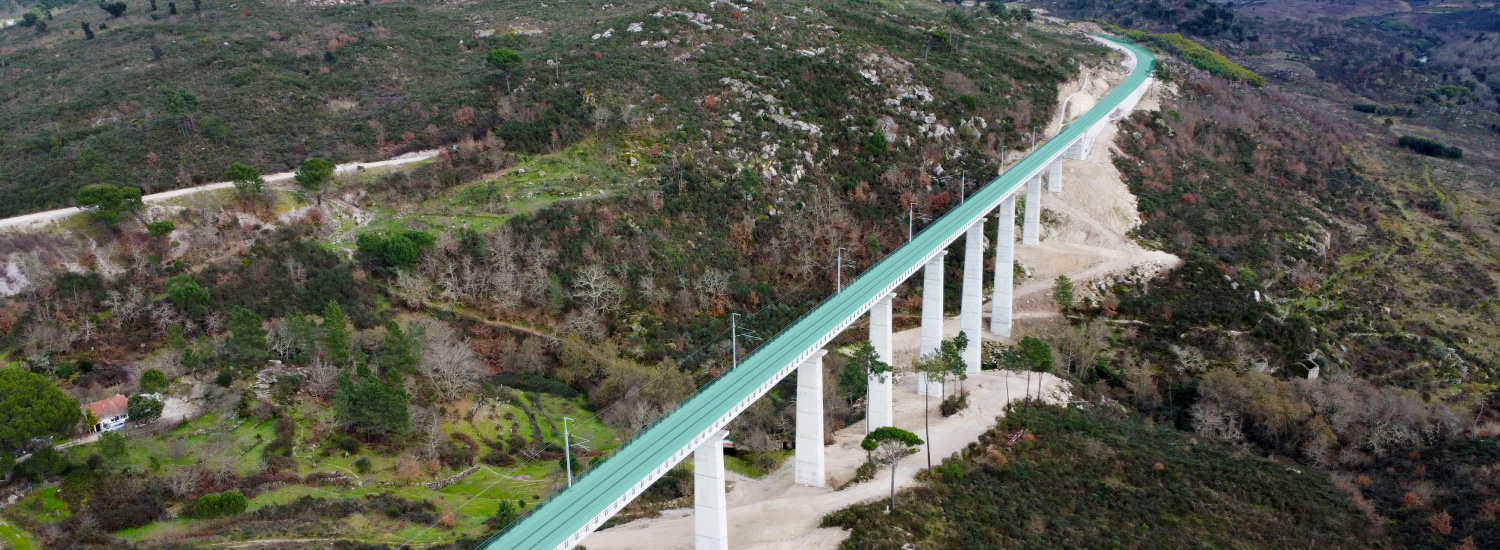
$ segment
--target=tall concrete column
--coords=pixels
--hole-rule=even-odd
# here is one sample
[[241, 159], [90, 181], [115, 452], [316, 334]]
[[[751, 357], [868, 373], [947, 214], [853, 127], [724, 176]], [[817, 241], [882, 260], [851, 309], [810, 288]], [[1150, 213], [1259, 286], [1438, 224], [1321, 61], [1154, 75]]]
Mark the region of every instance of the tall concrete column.
[[797, 368], [797, 382], [795, 468], [794, 480], [797, 484], [821, 488], [826, 484], [824, 439], [823, 378], [822, 360], [827, 350], [818, 350]]
[[1086, 142], [1082, 139], [1078, 139], [1066, 149], [1065, 155], [1070, 158], [1077, 160], [1083, 160], [1086, 155]]
[[991, 332], [1002, 337], [1010, 336], [1012, 324], [1015, 229], [1015, 195], [1011, 195], [1003, 201], [999, 210], [992, 299]]
[[1022, 244], [1030, 246], [1039, 245], [1041, 202], [1041, 181], [1039, 175], [1027, 181], [1027, 193], [1025, 205], [1024, 221], [1022, 235]]
[[1050, 163], [1047, 182], [1048, 184], [1048, 191], [1055, 194], [1062, 192], [1062, 162], [1060, 158]]
[[[874, 374], [869, 375], [868, 384], [867, 415], [867, 434], [878, 428], [893, 425], [893, 372], [878, 376]], [[889, 365], [892, 361], [892, 300], [895, 294], [888, 294], [878, 300], [870, 312], [869, 340], [881, 361]]]
[[980, 217], [967, 229], [965, 251], [960, 322], [960, 329], [967, 336], [968, 346], [961, 352], [969, 375], [977, 375], [980, 371], [980, 360], [982, 317], [982, 281], [983, 275], [984, 241], [983, 226], [986, 218]]
[[723, 441], [728, 436], [728, 431], [721, 431], [711, 436], [694, 451], [695, 544], [696, 550], [728, 550], [727, 517], [727, 508], [725, 490], [725, 470], [723, 456]]
[[[925, 266], [922, 308], [921, 338], [919, 348], [919, 356], [925, 356], [939, 348], [943, 335], [944, 314], [943, 310], [944, 272], [943, 261], [947, 251], [942, 251]], [[917, 373], [917, 393], [938, 396], [942, 395], [943, 388], [940, 382], [928, 383], [925, 374]]]

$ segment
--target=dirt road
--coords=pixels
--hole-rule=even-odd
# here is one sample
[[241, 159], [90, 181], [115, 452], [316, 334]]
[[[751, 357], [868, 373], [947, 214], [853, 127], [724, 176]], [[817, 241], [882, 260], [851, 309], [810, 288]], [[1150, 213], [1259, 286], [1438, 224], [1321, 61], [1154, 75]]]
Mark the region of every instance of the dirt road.
[[[74, 207], [36, 213], [4, 219], [0, 219], [0, 230], [17, 229], [34, 229], [55, 221], [67, 218], [82, 212], [79, 208]], [[423, 161], [438, 155], [438, 149], [411, 153], [383, 161], [346, 163], [336, 167], [335, 174], [344, 174], [360, 170], [393, 166]], [[142, 199], [145, 203], [157, 202], [192, 194], [230, 188], [234, 185], [229, 182], [219, 182], [200, 186], [145, 195]], [[292, 171], [264, 176], [264, 182], [269, 183], [290, 180], [293, 176]]]

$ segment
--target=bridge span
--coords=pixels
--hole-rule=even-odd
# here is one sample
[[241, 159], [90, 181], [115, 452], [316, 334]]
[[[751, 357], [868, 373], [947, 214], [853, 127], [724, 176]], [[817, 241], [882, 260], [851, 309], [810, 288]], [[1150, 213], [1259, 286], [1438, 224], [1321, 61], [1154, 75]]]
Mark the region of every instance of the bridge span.
[[[1083, 159], [1094, 138], [1110, 122], [1129, 113], [1149, 87], [1155, 59], [1147, 50], [1123, 40], [1095, 35], [1095, 40], [1126, 54], [1130, 72], [1126, 79], [1090, 110], [963, 202], [743, 359], [740, 364], [703, 387], [672, 411], [638, 432], [609, 459], [481, 545], [486, 550], [571, 549], [682, 460], [695, 454], [696, 545], [699, 550], [728, 549], [722, 444], [727, 424], [792, 372], [798, 372], [795, 479], [798, 484], [823, 486], [822, 359], [825, 345], [867, 313], [870, 317], [869, 339], [884, 361], [891, 362], [892, 292], [918, 271], [925, 269], [921, 353], [932, 351], [941, 339], [942, 253], [961, 236], [966, 240], [960, 328], [972, 342], [964, 356], [972, 372], [979, 371], [984, 247], [983, 223], [998, 209], [999, 226], [990, 331], [1003, 337], [1010, 334], [1012, 301], [1016, 197], [1026, 192], [1020, 240], [1024, 246], [1039, 244], [1043, 178], [1050, 193], [1062, 193], [1062, 157]], [[892, 380], [871, 376], [867, 412], [867, 430], [891, 424]], [[918, 385], [940, 396], [938, 383]]]

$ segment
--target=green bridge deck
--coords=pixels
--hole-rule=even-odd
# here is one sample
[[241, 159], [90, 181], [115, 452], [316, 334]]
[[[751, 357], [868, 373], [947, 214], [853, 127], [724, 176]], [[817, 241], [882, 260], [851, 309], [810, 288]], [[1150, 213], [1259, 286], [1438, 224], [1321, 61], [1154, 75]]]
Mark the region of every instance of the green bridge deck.
[[561, 546], [640, 482], [724, 417], [813, 346], [822, 345], [824, 335], [839, 328], [843, 322], [867, 310], [874, 301], [934, 253], [956, 240], [974, 221], [993, 211], [1006, 196], [1023, 186], [1028, 178], [1042, 170], [1146, 82], [1154, 67], [1155, 56], [1133, 43], [1101, 36], [1132, 51], [1138, 61], [1127, 79], [1094, 107], [1012, 168], [979, 190], [850, 283], [843, 291], [829, 298], [742, 360], [739, 366], [706, 385], [677, 408], [637, 434], [604, 463], [520, 519], [508, 529], [480, 545], [486, 550], [551, 549]]

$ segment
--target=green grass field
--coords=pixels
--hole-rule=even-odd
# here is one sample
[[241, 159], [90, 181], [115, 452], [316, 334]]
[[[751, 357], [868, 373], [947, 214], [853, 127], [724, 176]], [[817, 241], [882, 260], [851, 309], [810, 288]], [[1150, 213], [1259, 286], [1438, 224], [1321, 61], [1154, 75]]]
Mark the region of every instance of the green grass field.
[[11, 525], [3, 520], [0, 520], [0, 546], [8, 550], [39, 550], [39, 547], [34, 542], [29, 534]]

